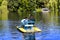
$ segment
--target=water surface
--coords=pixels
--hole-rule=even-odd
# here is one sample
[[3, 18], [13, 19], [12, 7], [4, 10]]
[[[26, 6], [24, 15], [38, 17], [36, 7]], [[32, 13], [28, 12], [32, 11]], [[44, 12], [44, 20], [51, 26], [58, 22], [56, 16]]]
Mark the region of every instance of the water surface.
[[[7, 21], [0, 21], [0, 40], [23, 40], [23, 36], [21, 32], [20, 32], [16, 29], [16, 25], [20, 25], [20, 21], [11, 21], [5, 20]], [[35, 39], [38, 40], [60, 40], [60, 26], [53, 25], [55, 24], [53, 23], [49, 23], [48, 25], [43, 23], [44, 22], [38, 22], [40, 23], [35, 23], [37, 24], [35, 25], [41, 29], [43, 31], [39, 33], [35, 33]]]

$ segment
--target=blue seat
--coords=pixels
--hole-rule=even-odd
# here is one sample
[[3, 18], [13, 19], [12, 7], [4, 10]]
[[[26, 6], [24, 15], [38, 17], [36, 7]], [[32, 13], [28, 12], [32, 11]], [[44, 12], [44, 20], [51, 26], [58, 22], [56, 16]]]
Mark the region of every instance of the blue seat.
[[[34, 25], [35, 23], [35, 21], [29, 20], [28, 21], [28, 25]], [[24, 26], [25, 29], [32, 29], [33, 26]]]
[[22, 23], [24, 26], [24, 29], [28, 30], [26, 29], [32, 29], [33, 26], [25, 26], [26, 25], [34, 25], [35, 23], [35, 21], [31, 20], [27, 20], [29, 21], [24, 22], [24, 24]]

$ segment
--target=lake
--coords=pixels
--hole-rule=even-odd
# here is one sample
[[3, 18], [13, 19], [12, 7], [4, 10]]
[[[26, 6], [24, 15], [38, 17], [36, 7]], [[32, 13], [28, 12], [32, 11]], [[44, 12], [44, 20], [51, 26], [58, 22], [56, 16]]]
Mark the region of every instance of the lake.
[[[20, 25], [20, 21], [16, 21], [6, 20], [4, 21], [0, 21], [0, 40], [23, 40], [23, 36], [22, 33], [17, 30], [16, 25]], [[39, 23], [34, 24], [42, 30], [42, 32], [36, 33], [35, 34], [35, 39], [38, 40], [60, 40], [60, 26], [59, 25], [55, 25], [55, 23], [48, 23], [48, 26], [46, 22], [46, 25], [44, 22], [40, 21], [39, 22]]]

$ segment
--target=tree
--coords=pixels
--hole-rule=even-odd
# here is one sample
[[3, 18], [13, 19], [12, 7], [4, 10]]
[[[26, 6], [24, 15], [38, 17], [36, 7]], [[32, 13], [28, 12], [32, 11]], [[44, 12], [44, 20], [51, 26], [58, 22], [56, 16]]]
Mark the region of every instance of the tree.
[[10, 12], [14, 12], [20, 15], [20, 17], [24, 16], [23, 17], [27, 16], [33, 12], [35, 10], [36, 6], [36, 0], [8, 0], [8, 9]]
[[3, 0], [0, 0], [0, 7], [1, 5], [1, 4]]

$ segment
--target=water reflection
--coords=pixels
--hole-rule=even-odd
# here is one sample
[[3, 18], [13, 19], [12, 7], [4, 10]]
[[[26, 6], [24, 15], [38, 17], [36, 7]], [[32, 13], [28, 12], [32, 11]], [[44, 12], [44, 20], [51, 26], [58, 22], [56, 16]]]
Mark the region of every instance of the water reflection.
[[21, 36], [22, 38], [22, 34], [18, 32], [15, 26], [20, 22], [16, 21], [1, 21], [0, 24], [1, 24], [0, 28], [3, 28], [1, 29], [0, 30], [1, 30], [0, 33], [0, 40], [17, 40], [21, 39], [22, 40]]
[[[20, 21], [10, 21], [6, 20], [8, 21], [0, 21], [0, 40], [23, 40], [23, 38], [22, 33], [21, 33], [16, 29], [16, 25], [20, 25]], [[43, 31], [39, 33], [35, 33], [35, 39], [38, 40], [60, 40], [60, 26], [53, 25], [55, 24], [53, 23], [49, 23], [49, 25], [42, 23], [44, 22], [38, 22], [40, 23], [35, 23], [37, 24], [35, 25], [41, 29]]]

